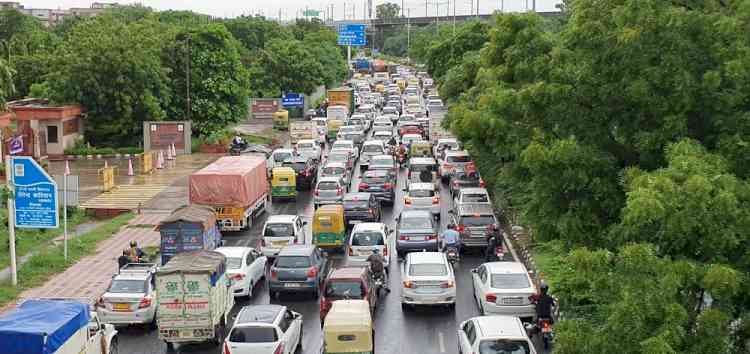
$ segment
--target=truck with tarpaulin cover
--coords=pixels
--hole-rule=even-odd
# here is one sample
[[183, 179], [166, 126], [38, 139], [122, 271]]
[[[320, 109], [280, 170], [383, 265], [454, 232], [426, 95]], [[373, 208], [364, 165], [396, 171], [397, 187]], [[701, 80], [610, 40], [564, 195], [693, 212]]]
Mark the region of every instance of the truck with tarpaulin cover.
[[231, 309], [234, 305], [234, 298], [231, 288], [231, 281], [226, 274], [226, 259], [223, 254], [213, 251], [198, 251], [177, 254], [164, 265], [158, 268], [156, 275], [156, 284], [158, 304], [157, 315], [158, 337], [167, 344], [168, 349], [173, 349], [174, 343], [194, 343], [210, 341], [218, 345], [224, 340]]
[[[352, 114], [354, 107], [354, 92], [352, 88], [346, 87], [339, 87], [341, 88], [329, 89], [327, 92], [328, 106], [346, 106], [348, 110], [348, 115]], [[330, 114], [328, 118], [332, 118]]]
[[95, 312], [90, 311], [90, 305], [71, 299], [30, 299], [23, 302], [16, 307], [0, 317], [0, 353], [5, 354], [104, 354], [117, 353], [117, 332], [113, 325], [100, 323]]
[[189, 199], [191, 204], [207, 206], [213, 208], [216, 212], [217, 222], [221, 231], [236, 231], [249, 229], [255, 217], [265, 211], [268, 194], [268, 186], [266, 162], [265, 156], [259, 155], [243, 155], [239, 156], [228, 156], [222, 157], [206, 167], [189, 175]]
[[364, 58], [359, 58], [355, 60], [354, 67], [356, 72], [363, 73], [370, 73], [372, 69], [372, 67], [370, 59]]
[[156, 229], [160, 234], [160, 247], [161, 265], [165, 264], [175, 255], [180, 253], [203, 250], [213, 250], [221, 246], [222, 240], [222, 236], [216, 222], [216, 215], [214, 210], [209, 207], [197, 205], [191, 205], [187, 206], [183, 206], [173, 211], [172, 214], [160, 222]]

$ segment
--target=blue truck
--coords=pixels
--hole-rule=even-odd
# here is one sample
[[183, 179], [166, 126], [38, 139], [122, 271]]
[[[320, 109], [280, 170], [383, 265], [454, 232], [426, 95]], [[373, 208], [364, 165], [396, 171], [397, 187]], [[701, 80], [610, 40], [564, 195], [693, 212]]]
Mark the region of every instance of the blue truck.
[[371, 61], [369, 59], [363, 58], [359, 58], [361, 59], [356, 59], [355, 64], [355, 71], [362, 73], [371, 73], [372, 69]]
[[217, 225], [215, 212], [212, 208], [196, 205], [191, 205], [178, 208], [158, 225], [157, 229], [160, 233], [160, 245], [161, 265], [165, 264], [175, 255], [180, 253], [204, 250], [211, 251], [221, 246], [222, 240], [222, 236]]

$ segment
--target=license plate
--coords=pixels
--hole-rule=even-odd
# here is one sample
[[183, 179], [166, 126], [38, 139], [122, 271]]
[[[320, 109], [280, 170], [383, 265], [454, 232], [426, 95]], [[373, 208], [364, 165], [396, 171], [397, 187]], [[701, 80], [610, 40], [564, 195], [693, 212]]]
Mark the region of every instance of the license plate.
[[284, 246], [288, 244], [288, 241], [275, 241], [271, 243], [273, 244], [271, 245], [278, 246]]
[[414, 241], [422, 241], [426, 238], [423, 236], [409, 236], [409, 240]]
[[302, 287], [301, 286], [301, 284], [295, 283], [287, 283], [286, 282], [285, 287], [294, 288]]
[[130, 308], [130, 304], [124, 303], [117, 303], [113, 305], [114, 312], [115, 311], [127, 312], [131, 311]]
[[551, 330], [550, 327], [543, 327], [542, 330], [543, 333], [547, 333], [552, 331]]
[[360, 220], [350, 220], [349, 223], [352, 224], [358, 224], [363, 222]]

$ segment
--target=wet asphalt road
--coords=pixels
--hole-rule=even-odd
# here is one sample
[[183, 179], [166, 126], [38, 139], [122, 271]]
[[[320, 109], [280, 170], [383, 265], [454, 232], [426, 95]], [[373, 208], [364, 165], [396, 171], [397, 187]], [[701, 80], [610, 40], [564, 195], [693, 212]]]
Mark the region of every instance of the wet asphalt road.
[[[400, 303], [400, 269], [395, 257], [391, 258], [389, 283], [392, 292], [380, 301], [375, 314], [376, 354], [427, 354], [458, 353], [457, 332], [458, 325], [464, 320], [479, 315], [478, 307], [473, 298], [470, 270], [483, 262], [479, 252], [466, 252], [455, 269], [457, 289], [457, 303], [453, 312], [443, 307], [419, 308], [411, 312], [403, 312]], [[319, 301], [308, 296], [282, 295], [279, 300], [271, 300], [265, 284], [258, 284], [250, 300], [237, 300], [233, 315], [243, 306], [257, 304], [280, 303], [303, 315], [303, 354], [320, 354], [322, 342], [322, 335], [319, 323]], [[223, 234], [227, 246], [256, 246], [265, 220], [268, 215], [285, 214], [300, 214], [307, 222], [307, 242], [311, 243], [310, 225], [313, 214], [312, 193], [307, 191], [299, 192], [297, 202], [275, 202], [256, 221], [249, 231]], [[167, 353], [166, 345], [158, 339], [156, 330], [149, 331], [139, 327], [120, 328], [119, 353], [148, 354]], [[402, 169], [399, 176], [396, 202], [393, 207], [384, 207], [382, 221], [393, 227], [395, 218], [403, 207], [403, 191], [406, 175]], [[176, 346], [177, 353], [220, 354], [222, 348], [209, 344]], [[452, 199], [447, 188], [441, 188], [441, 233], [447, 223], [449, 205]], [[335, 268], [344, 261], [342, 254], [328, 256]], [[358, 186], [360, 173], [357, 167], [351, 186]], [[506, 260], [513, 260], [508, 252]]]

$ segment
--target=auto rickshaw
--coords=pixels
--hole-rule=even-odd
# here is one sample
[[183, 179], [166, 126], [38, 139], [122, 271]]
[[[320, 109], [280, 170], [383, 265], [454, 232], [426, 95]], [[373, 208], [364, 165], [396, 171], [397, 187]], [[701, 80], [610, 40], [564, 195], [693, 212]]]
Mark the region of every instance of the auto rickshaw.
[[282, 110], [273, 113], [273, 128], [279, 130], [289, 130], [289, 112], [286, 110]]
[[346, 239], [346, 226], [344, 218], [344, 210], [343, 205], [325, 205], [321, 206], [315, 211], [312, 225], [313, 241], [319, 248], [326, 249], [334, 249], [343, 250]]
[[410, 157], [433, 157], [433, 148], [432, 144], [428, 141], [414, 141], [410, 146], [409, 153], [408, 151]]
[[297, 195], [296, 184], [296, 171], [290, 167], [276, 167], [272, 169], [271, 188], [271, 194], [272, 200], [283, 198], [286, 199], [296, 199]]
[[349, 354], [353, 353], [364, 354], [375, 354], [374, 346], [375, 344], [374, 335], [374, 331], [368, 302], [364, 300], [338, 300], [333, 302], [332, 307], [326, 317], [323, 326], [323, 354]]
[[327, 133], [326, 137], [329, 142], [334, 141], [335, 141], [338, 133], [339, 128], [344, 125], [343, 121], [339, 119], [328, 119], [326, 125], [327, 123]]

